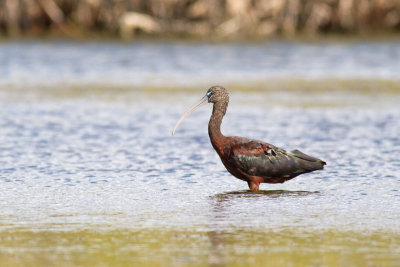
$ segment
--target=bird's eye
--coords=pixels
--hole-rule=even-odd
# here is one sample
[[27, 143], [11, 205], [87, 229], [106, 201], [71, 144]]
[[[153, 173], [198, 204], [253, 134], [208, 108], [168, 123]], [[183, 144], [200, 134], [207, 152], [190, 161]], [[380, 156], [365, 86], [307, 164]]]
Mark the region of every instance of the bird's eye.
[[213, 94], [211, 93], [213, 92], [209, 91], [206, 93], [207, 97], [209, 97]]

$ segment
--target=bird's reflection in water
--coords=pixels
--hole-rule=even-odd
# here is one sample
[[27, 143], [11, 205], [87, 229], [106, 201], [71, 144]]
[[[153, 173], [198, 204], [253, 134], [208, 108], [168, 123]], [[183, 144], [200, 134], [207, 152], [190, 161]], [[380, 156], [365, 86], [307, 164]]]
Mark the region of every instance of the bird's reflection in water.
[[[255, 201], [276, 200], [280, 198], [297, 198], [320, 194], [318, 191], [299, 191], [277, 190], [263, 190], [257, 191], [243, 190], [241, 191], [234, 191], [217, 194], [209, 197], [211, 205], [211, 216], [209, 226], [209, 230], [210, 250], [208, 258], [210, 266], [226, 266], [229, 261], [228, 249], [230, 237], [234, 234], [240, 233], [240, 225], [237, 229], [235, 226], [235, 221], [230, 221], [231, 212], [230, 207], [239, 201], [247, 201], [245, 200]], [[251, 203], [249, 203], [249, 213], [243, 213], [243, 220], [252, 215], [251, 207]], [[268, 217], [266, 214], [265, 219], [265, 223], [268, 223]], [[253, 225], [249, 225], [251, 231]], [[241, 209], [239, 213], [244, 212]], [[249, 238], [248, 236], [242, 238]]]
[[224, 217], [229, 214], [226, 209], [235, 203], [238, 203], [238, 201], [254, 200], [258, 200], [264, 201], [269, 199], [288, 198], [295, 198], [304, 197], [312, 195], [321, 194], [317, 191], [300, 191], [278, 190], [263, 190], [257, 191], [243, 190], [241, 191], [234, 191], [217, 194], [210, 196], [213, 218], [217, 220]]

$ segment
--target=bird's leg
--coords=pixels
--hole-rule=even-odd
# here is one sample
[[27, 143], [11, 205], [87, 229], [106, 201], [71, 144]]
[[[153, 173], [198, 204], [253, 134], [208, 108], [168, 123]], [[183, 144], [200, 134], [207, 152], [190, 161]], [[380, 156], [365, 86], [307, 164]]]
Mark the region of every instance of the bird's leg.
[[248, 185], [250, 190], [254, 192], [258, 191], [259, 189], [259, 184], [261, 183], [254, 181], [248, 181]]

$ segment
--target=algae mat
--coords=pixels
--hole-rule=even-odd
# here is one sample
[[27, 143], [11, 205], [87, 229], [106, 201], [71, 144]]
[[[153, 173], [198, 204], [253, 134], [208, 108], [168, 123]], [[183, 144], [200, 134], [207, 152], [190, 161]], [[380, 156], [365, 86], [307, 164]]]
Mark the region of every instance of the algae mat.
[[0, 233], [0, 266], [7, 266], [249, 266], [400, 266], [400, 236], [396, 234], [380, 232], [371, 232], [363, 233], [348, 231], [333, 230], [310, 232], [288, 230], [270, 231], [239, 229], [231, 231], [203, 231], [171, 229], [144, 229], [136, 231], [121, 229], [113, 230], [51, 231], [35, 231], [11, 229]]

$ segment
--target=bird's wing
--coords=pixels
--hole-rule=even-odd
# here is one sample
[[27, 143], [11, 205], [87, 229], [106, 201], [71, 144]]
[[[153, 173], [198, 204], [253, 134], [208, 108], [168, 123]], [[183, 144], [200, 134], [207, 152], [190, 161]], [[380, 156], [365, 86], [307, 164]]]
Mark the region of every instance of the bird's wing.
[[[293, 152], [289, 152], [264, 142], [253, 140], [248, 142], [238, 144], [232, 147], [230, 160], [232, 164], [246, 174], [252, 176], [258, 176], [266, 178], [276, 178], [280, 177], [287, 178], [291, 178], [305, 172], [311, 171], [304, 168], [302, 162], [303, 161], [308, 161], [313, 158], [300, 152], [298, 158]], [[300, 159], [300, 153], [302, 157]]]

